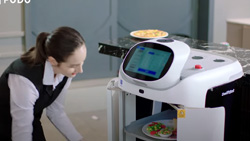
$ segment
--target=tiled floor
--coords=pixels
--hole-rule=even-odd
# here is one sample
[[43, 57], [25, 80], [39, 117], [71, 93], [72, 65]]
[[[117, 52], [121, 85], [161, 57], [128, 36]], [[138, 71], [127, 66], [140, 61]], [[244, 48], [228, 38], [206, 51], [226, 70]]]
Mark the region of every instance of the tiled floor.
[[[79, 81], [73, 82], [69, 90], [65, 103], [65, 110], [72, 122], [75, 126], [78, 131], [89, 141], [107, 141], [107, 124], [106, 101], [106, 86], [110, 78], [100, 79], [83, 81]], [[42, 116], [42, 122], [46, 138], [49, 141], [67, 141], [57, 130], [50, 122], [45, 115]]]

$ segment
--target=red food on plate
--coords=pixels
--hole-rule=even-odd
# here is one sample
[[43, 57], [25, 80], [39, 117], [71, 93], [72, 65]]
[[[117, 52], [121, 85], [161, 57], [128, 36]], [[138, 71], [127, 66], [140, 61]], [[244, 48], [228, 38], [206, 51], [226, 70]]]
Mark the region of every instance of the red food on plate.
[[162, 123], [161, 128], [165, 128], [167, 127], [163, 124]]
[[151, 131], [150, 134], [152, 135], [154, 135], [158, 132], [156, 131]]
[[154, 126], [154, 124], [150, 124], [147, 126]]

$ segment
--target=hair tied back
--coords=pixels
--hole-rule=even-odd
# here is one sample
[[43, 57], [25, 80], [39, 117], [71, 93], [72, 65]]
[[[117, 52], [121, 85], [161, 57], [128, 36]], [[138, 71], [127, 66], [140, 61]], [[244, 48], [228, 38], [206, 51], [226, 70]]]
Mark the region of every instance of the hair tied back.
[[46, 46], [47, 46], [51, 39], [52, 35], [51, 32], [47, 37], [46, 42]]

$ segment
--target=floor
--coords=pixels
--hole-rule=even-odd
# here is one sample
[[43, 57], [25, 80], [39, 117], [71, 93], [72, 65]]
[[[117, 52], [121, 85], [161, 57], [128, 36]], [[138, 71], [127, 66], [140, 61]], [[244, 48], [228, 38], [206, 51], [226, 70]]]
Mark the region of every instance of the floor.
[[[103, 79], [99, 79], [80, 81], [74, 81], [69, 89], [65, 103], [65, 110], [67, 114], [76, 128], [79, 132], [83, 136], [89, 141], [107, 141], [107, 128], [106, 95], [106, 86], [111, 78], [105, 78]], [[67, 141], [50, 122], [44, 114], [42, 117], [42, 122], [46, 138], [49, 141]]]

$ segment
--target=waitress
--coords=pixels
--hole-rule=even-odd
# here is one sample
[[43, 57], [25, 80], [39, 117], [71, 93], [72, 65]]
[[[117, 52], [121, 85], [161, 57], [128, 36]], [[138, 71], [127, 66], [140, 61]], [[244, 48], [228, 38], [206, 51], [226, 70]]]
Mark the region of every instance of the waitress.
[[82, 66], [86, 57], [86, 49], [85, 42], [79, 32], [72, 28], [68, 27], [60, 27], [51, 33], [52, 34], [43, 32], [38, 35], [36, 42], [36, 46], [31, 48], [28, 52], [24, 53], [21, 57], [13, 62], [5, 71], [0, 78], [0, 141], [46, 141], [40, 120], [44, 109], [46, 109], [46, 115], [56, 128], [70, 141], [82, 141], [83, 139], [71, 122], [64, 111], [64, 103], [66, 92], [71, 82], [72, 78], [76, 76], [77, 73], [82, 73]]

